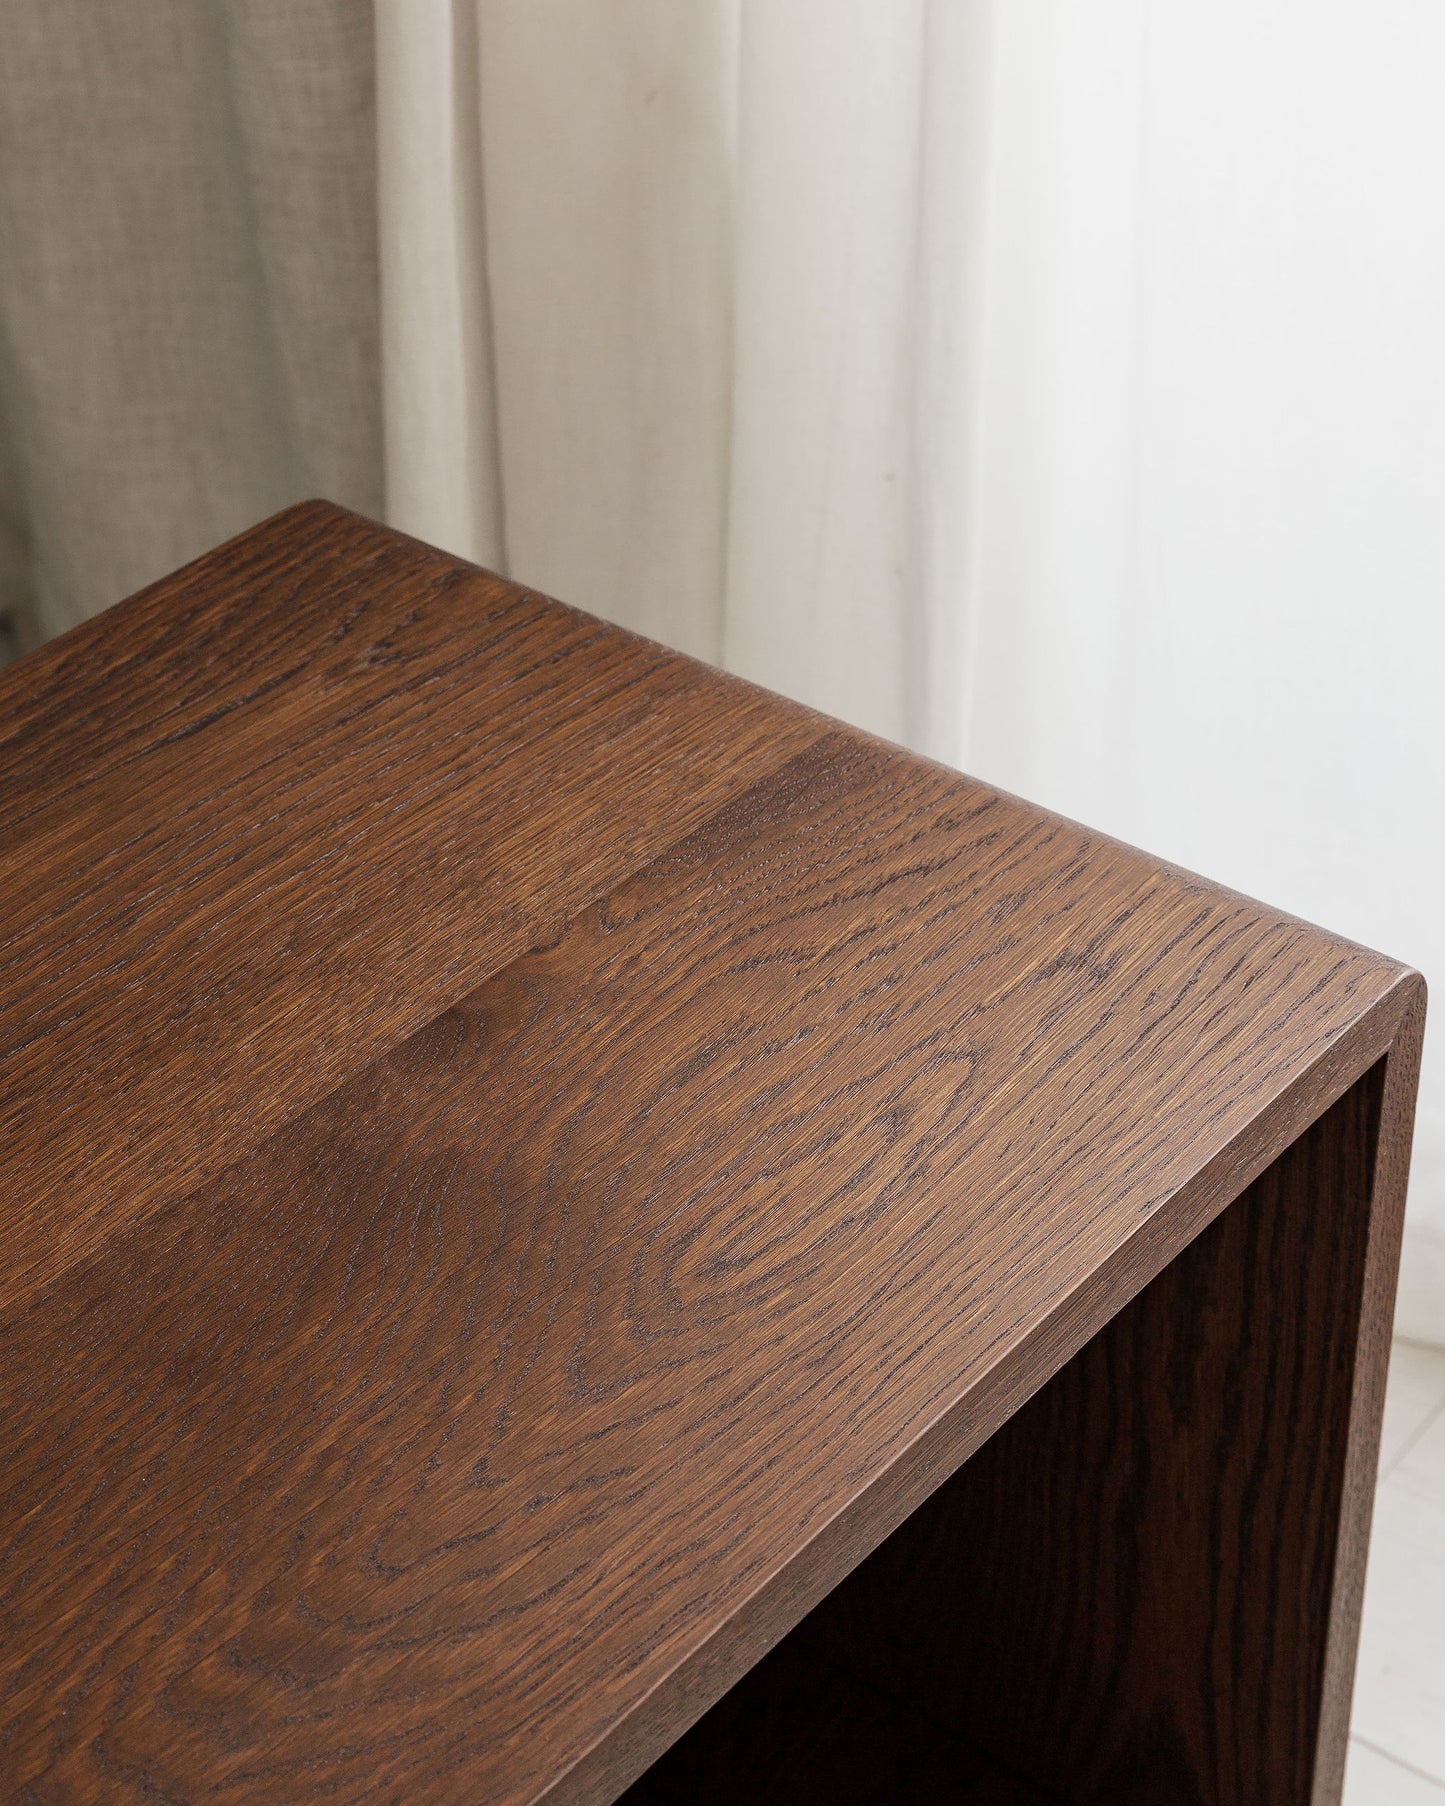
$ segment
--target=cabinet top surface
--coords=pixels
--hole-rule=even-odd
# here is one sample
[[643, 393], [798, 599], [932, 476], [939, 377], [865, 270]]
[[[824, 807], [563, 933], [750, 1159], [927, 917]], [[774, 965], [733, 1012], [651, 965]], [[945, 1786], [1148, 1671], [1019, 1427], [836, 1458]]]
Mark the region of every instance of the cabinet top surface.
[[[310, 503], [246, 535], [0, 676], [0, 1200], [1, 1765], [45, 1800], [603, 1799], [669, 1735], [664, 1722], [739, 1624], [766, 1638], [797, 1616], [793, 1570], [922, 1455], [934, 1426], [1008, 1408], [1002, 1390], [1048, 1377], [1048, 1330], [1147, 1245], [1155, 1263], [1194, 1229], [1207, 1190], [1239, 1184], [1383, 1049], [1413, 977], [1395, 963], [334, 509]], [[847, 1565], [873, 1531], [818, 1560]]]

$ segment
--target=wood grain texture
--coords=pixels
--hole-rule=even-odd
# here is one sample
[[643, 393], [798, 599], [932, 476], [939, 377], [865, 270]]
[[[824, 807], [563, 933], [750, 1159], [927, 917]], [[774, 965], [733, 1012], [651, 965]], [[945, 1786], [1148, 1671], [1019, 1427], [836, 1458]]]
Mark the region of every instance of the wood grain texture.
[[[827, 1599], [628, 1794], [628, 1806], [733, 1801], [732, 1774], [782, 1771], [819, 1724], [832, 1732], [809, 1773], [830, 1776], [834, 1752], [854, 1747], [857, 1724], [884, 1709], [895, 1716], [886, 1737], [903, 1759], [951, 1778], [955, 1798], [967, 1800], [984, 1751], [1044, 1798], [1123, 1806], [1242, 1806], [1330, 1797], [1322, 1738], [1322, 1683], [1343, 1492], [1384, 1073], [1382, 1062], [1354, 1086]], [[848, 1801], [856, 1796], [834, 1776], [819, 1790], [795, 1780], [789, 1798]], [[838, 1762], [868, 1798], [868, 1765]], [[818, 1710], [810, 1694], [820, 1688], [839, 1702], [835, 1716]]]
[[818, 734], [818, 718], [338, 510], [321, 504], [296, 507], [0, 675], [0, 934], [0, 1288], [13, 1297], [99, 1245], [125, 1221], [208, 1176], [458, 996]]
[[[613, 1799], [1376, 1063], [1419, 1033], [1420, 981], [1393, 962], [318, 504], [270, 524], [6, 675], [6, 872], [18, 887], [0, 993], [3, 1052], [0, 1769], [25, 1801], [548, 1801]], [[1382, 1103], [1393, 1177], [1374, 1194], [1369, 1310], [1349, 1429], [1355, 1488], [1368, 1482], [1414, 1083], [1400, 1077]]]

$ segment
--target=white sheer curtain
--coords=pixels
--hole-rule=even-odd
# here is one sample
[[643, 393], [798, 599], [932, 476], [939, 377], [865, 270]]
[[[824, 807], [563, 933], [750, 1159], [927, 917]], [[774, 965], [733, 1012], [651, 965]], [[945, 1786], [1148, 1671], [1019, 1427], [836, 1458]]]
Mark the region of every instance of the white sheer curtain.
[[0, 654], [70, 626], [290, 501], [321, 491], [370, 513], [382, 505], [377, 328], [373, 36], [370, 8], [353, 0], [105, 0], [5, 0], [0, 6]]
[[[388, 497], [398, 524], [1371, 942], [1445, 972], [1445, 631], [1445, 218], [1437, 194], [1445, 153], [1445, 12], [1428, 0], [1224, 0], [1208, 9], [1125, 0], [639, 0], [379, 0], [377, 40]], [[1445, 1079], [1428, 1046], [1401, 1320], [1407, 1332], [1445, 1340]]]
[[966, 554], [954, 503], [973, 449], [966, 409], [977, 348], [966, 263], [982, 188], [986, 8], [868, 0], [690, 0], [478, 0], [381, 0], [377, 38], [388, 498], [398, 524], [889, 735], [948, 748], [957, 730], [954, 687], [940, 676], [960, 644], [949, 566]]

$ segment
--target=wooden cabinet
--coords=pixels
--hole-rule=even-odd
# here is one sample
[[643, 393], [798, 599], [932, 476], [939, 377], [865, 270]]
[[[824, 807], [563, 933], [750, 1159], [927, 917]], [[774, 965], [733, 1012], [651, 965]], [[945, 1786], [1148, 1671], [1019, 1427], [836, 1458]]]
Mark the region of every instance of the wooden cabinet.
[[1321, 1805], [1338, 1797], [1423, 1013], [1421, 981], [1396, 963], [334, 509], [293, 509], [48, 647], [0, 678], [0, 812], [7, 944], [0, 979], [0, 1343], [4, 1357], [0, 1771], [26, 1802], [1038, 1801]]

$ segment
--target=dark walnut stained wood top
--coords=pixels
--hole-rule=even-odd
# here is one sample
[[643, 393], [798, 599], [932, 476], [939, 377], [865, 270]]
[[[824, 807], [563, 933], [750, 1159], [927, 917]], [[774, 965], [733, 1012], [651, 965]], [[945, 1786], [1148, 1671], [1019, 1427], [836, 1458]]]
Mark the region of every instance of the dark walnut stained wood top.
[[0, 1775], [26, 1802], [611, 1800], [1383, 1054], [1418, 1039], [1420, 980], [1384, 958], [318, 503], [288, 512], [38, 653], [0, 679], [0, 1290]]

